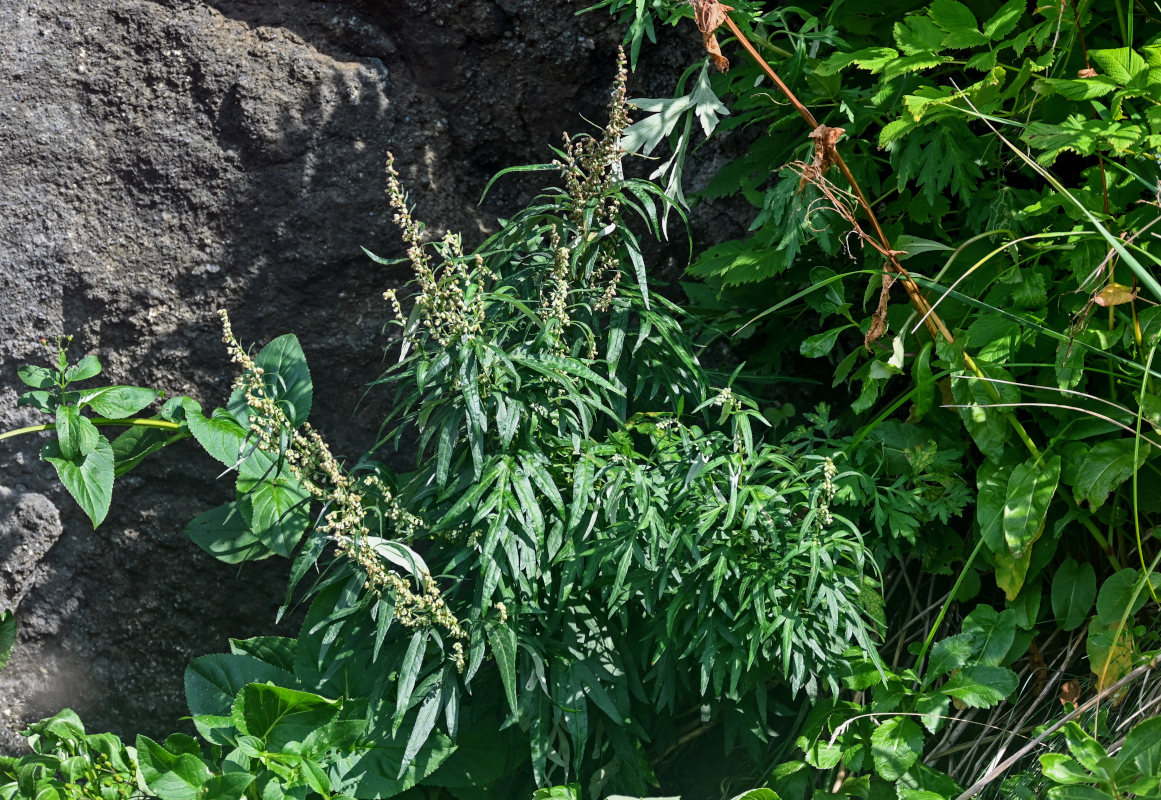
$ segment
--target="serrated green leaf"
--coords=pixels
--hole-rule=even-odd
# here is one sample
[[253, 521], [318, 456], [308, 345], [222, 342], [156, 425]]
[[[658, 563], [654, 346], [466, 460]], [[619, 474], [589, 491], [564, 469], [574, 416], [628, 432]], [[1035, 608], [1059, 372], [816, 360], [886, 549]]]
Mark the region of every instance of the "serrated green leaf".
[[973, 655], [973, 644], [974, 638], [971, 633], [963, 633], [938, 641], [932, 648], [925, 674], [925, 683], [929, 683], [937, 677], [948, 674], [966, 665]]
[[202, 788], [212, 776], [207, 764], [199, 758], [187, 753], [173, 755], [159, 744], [142, 735], [138, 735], [136, 741], [138, 766], [141, 779], [152, 793], [163, 800], [196, 800]]
[[313, 395], [313, 385], [305, 355], [297, 338], [292, 334], [285, 334], [274, 339], [262, 349], [255, 359], [255, 365], [263, 370], [262, 379], [269, 397], [274, 400], [295, 427], [299, 426], [307, 420], [311, 411]]
[[128, 429], [114, 439], [111, 444], [114, 457], [115, 476], [119, 477], [133, 469], [147, 457], [165, 447], [172, 432], [154, 428], [134, 426]]
[[896, 781], [915, 764], [922, 752], [925, 737], [922, 730], [912, 719], [905, 717], [895, 717], [883, 723], [871, 734], [871, 751], [876, 773], [886, 781]]
[[98, 358], [94, 355], [89, 355], [84, 357], [73, 366], [65, 370], [65, 378], [66, 382], [71, 382], [84, 380], [97, 376], [102, 370], [102, 366]]
[[200, 514], [185, 527], [184, 532], [197, 546], [225, 563], [233, 564], [266, 558], [274, 554], [263, 543], [247, 521], [244, 509], [239, 505], [245, 505], [247, 501], [228, 503]]
[[23, 383], [36, 389], [48, 390], [57, 387], [57, 373], [47, 368], [34, 365], [21, 365], [17, 370], [18, 377]]
[[303, 743], [309, 734], [334, 720], [341, 707], [338, 702], [316, 694], [263, 683], [251, 683], [241, 690], [231, 712], [240, 731], [263, 740], [267, 750], [280, 751], [292, 743]]
[[106, 518], [110, 505], [115, 474], [113, 452], [110, 443], [102, 436], [98, 436], [97, 445], [82, 459], [69, 459], [64, 457], [55, 441], [46, 444], [42, 450], [41, 457], [53, 465], [61, 482], [81, 507], [96, 528]]
[[111, 386], [82, 392], [80, 399], [81, 406], [87, 404], [97, 415], [112, 419], [121, 419], [130, 417], [142, 410], [160, 396], [160, 392], [143, 387], [123, 386]]
[[1099, 71], [1105, 74], [1119, 85], [1124, 86], [1130, 83], [1134, 77], [1146, 70], [1148, 66], [1143, 57], [1128, 47], [1111, 49], [1093, 49], [1088, 51], [1088, 55], [1097, 66]]
[[244, 497], [247, 502], [242, 507], [243, 515], [255, 537], [266, 548], [278, 555], [289, 558], [305, 533], [311, 520], [309, 504], [310, 496], [300, 483], [287, 473], [276, 478], [257, 481], [243, 477], [238, 478], [237, 489], [240, 499]]
[[1003, 667], [982, 665], [965, 667], [952, 676], [939, 690], [971, 708], [988, 708], [1002, 701], [1014, 692], [1018, 685], [1017, 675], [1011, 670]]
[[78, 461], [92, 452], [102, 437], [91, 421], [81, 415], [79, 407], [75, 405], [61, 405], [56, 409], [55, 422], [58, 449], [61, 457], [71, 461]]
[[1057, 94], [1070, 100], [1077, 101], [1087, 101], [1102, 97], [1113, 92], [1117, 89], [1117, 83], [1110, 77], [1103, 75], [1099, 75], [1090, 78], [1068, 79], [1062, 79], [1044, 78], [1037, 81], [1036, 88], [1044, 94]]
[[988, 39], [994, 42], [1008, 35], [1015, 27], [1025, 12], [1026, 4], [1025, 0], [1009, 0], [990, 18], [983, 25], [983, 32]]
[[941, 49], [945, 32], [934, 23], [929, 16], [921, 14], [913, 14], [905, 17], [903, 21], [895, 23], [893, 27], [893, 36], [896, 46], [906, 55], [914, 55], [924, 53], [931, 53]]

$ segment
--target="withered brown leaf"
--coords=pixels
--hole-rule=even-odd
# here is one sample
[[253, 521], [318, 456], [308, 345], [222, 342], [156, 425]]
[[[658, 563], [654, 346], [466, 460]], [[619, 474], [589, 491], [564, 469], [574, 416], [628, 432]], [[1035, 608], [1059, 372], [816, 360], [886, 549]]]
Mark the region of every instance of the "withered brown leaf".
[[722, 53], [714, 32], [726, 19], [727, 12], [735, 9], [716, 0], [690, 0], [694, 13], [696, 23], [702, 35], [704, 45], [716, 69], [720, 72], [728, 71], [730, 64]]
[[882, 277], [882, 286], [877, 307], [872, 317], [872, 322], [864, 340], [864, 346], [869, 352], [874, 343], [887, 332], [887, 315], [890, 290], [896, 280], [895, 276], [885, 272]]

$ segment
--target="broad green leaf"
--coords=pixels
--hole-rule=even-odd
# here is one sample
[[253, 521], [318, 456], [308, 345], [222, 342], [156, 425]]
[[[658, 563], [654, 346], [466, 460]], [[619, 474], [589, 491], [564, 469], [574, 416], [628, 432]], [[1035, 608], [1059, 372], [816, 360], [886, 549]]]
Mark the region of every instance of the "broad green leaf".
[[292, 333], [275, 338], [261, 350], [255, 361], [256, 366], [263, 370], [262, 379], [268, 393], [286, 415], [294, 427], [298, 427], [308, 419], [312, 406], [313, 386], [305, 355], [297, 338]]
[[1149, 446], [1143, 442], [1137, 442], [1132, 439], [1112, 439], [1099, 442], [1086, 453], [1077, 471], [1073, 489], [1076, 501], [1087, 500], [1092, 511], [1102, 506], [1112, 491], [1129, 478], [1143, 465], [1149, 454]]
[[1006, 499], [1003, 516], [1003, 526], [1005, 539], [1013, 557], [1020, 558], [1039, 536], [1044, 525], [1048, 508], [1055, 494], [1061, 472], [1061, 460], [1058, 455], [1045, 460], [1039, 460], [1034, 457], [1014, 468], [1008, 482]]
[[1102, 691], [1115, 683], [1130, 672], [1134, 666], [1133, 662], [1136, 646], [1131, 632], [1117, 623], [1102, 625], [1097, 619], [1093, 619], [1089, 624], [1086, 642], [1086, 651], [1090, 664], [1090, 669], [1097, 679], [1097, 691]]
[[910, 717], [895, 717], [883, 723], [871, 734], [871, 751], [876, 773], [886, 781], [896, 781], [917, 761], [922, 752], [924, 741], [924, 735], [921, 729]]
[[1077, 784], [1056, 786], [1050, 789], [1047, 794], [1048, 800], [1117, 800], [1114, 796], [1100, 789], [1087, 785]]
[[540, 788], [534, 791], [532, 795], [532, 800], [581, 800], [582, 796], [581, 785], [574, 783], [575, 784], [562, 785]]
[[1082, 768], [1076, 760], [1063, 754], [1055, 753], [1040, 755], [1043, 774], [1050, 779], [1061, 784], [1092, 783], [1095, 779], [1093, 775]]
[[206, 763], [196, 756], [186, 753], [178, 755], [171, 754], [159, 744], [145, 736], [139, 734], [136, 740], [138, 765], [141, 779], [160, 800], [196, 800], [203, 786], [211, 778], [211, 772]]
[[310, 733], [334, 720], [341, 707], [339, 703], [316, 694], [269, 684], [252, 683], [242, 689], [233, 707], [232, 714], [240, 732], [264, 739], [267, 749], [275, 751], [284, 750], [289, 743], [302, 743]]
[[74, 405], [60, 405], [56, 411], [55, 422], [58, 448], [61, 457], [71, 461], [78, 461], [93, 452], [102, 436], [91, 421], [81, 415], [79, 407]]
[[448, 737], [439, 731], [433, 732], [422, 749], [400, 773], [405, 747], [403, 736], [393, 736], [387, 728], [369, 731], [367, 736], [351, 747], [331, 756], [330, 776], [332, 787], [353, 793], [356, 786], [359, 800], [376, 800], [392, 797], [413, 787], [437, 770], [455, 750], [455, 746]]
[[993, 554], [1007, 553], [1007, 545], [1003, 530], [1004, 509], [1007, 496], [1007, 485], [1010, 479], [1012, 469], [1008, 466], [1001, 466], [991, 461], [985, 461], [980, 467], [977, 473], [977, 489], [976, 522], [984, 542]]
[[160, 392], [148, 388], [128, 386], [110, 386], [81, 393], [80, 404], [86, 404], [99, 416], [112, 419], [121, 419], [130, 417], [142, 410], [160, 396]]
[[238, 464], [240, 457], [245, 454], [248, 432], [235, 420], [227, 414], [216, 414], [211, 417], [203, 416], [199, 405], [186, 398], [185, 409], [185, 418], [190, 431], [201, 447], [211, 456], [226, 466], [231, 468]]
[[808, 337], [800, 344], [800, 353], [808, 358], [816, 358], [824, 356], [831, 352], [839, 335], [850, 327], [850, 325], [831, 329]]
[[434, 774], [425, 780], [426, 785], [455, 788], [484, 786], [507, 774], [518, 764], [527, 758], [528, 746], [514, 727], [498, 730], [493, 726], [491, 730], [474, 727], [461, 729], [456, 738], [457, 749]]
[[165, 447], [172, 432], [150, 427], [134, 426], [126, 430], [112, 441], [111, 446], [114, 457], [115, 476], [119, 477], [136, 467], [147, 457]]
[[1106, 626], [1118, 624], [1125, 618], [1131, 624], [1132, 617], [1142, 608], [1150, 596], [1148, 589], [1142, 586], [1138, 592], [1139, 572], [1136, 568], [1124, 568], [1107, 578], [1101, 587], [1096, 601], [1097, 617], [1100, 623]]
[[763, 787], [749, 790], [732, 798], [732, 800], [781, 800], [780, 796], [774, 791], [768, 788]]
[[1027, 548], [1021, 556], [1017, 557], [1007, 552], [997, 554], [993, 557], [995, 564], [994, 573], [997, 586], [1005, 592], [1005, 598], [1009, 603], [1014, 601], [1022, 591], [1031, 562], [1032, 548]]
[[1075, 722], [1071, 721], [1065, 725], [1064, 730], [1065, 738], [1070, 752], [1082, 768], [1103, 777], [1112, 777], [1101, 775], [1107, 766], [1108, 754], [1102, 745]]
[[246, 790], [255, 779], [255, 775], [239, 772], [231, 772], [226, 774], [213, 776], [203, 784], [198, 800], [241, 800], [245, 795]]
[[276, 667], [293, 672], [294, 660], [298, 642], [292, 638], [276, 636], [260, 636], [247, 639], [230, 639], [230, 651], [234, 654], [250, 655]]
[[[952, 378], [952, 392], [957, 403], [967, 407], [959, 409], [966, 428], [980, 450], [989, 460], [1000, 461], [1003, 456], [1005, 443], [1013, 436], [1013, 430], [1008, 421], [1012, 409], [1004, 407], [991, 407], [998, 403], [1011, 404], [1020, 402], [1020, 388], [1007, 384], [981, 380], [968, 376], [958, 376]], [[1004, 370], [992, 367], [984, 369], [988, 377], [1005, 380], [1012, 380]], [[998, 392], [998, 399], [992, 395], [992, 391]]]
[[331, 783], [328, 775], [317, 762], [309, 758], [303, 758], [299, 763], [300, 770], [309, 787], [321, 796], [328, 797], [331, 793]]
[[54, 414], [59, 406], [59, 402], [55, 393], [41, 390], [35, 390], [23, 394], [18, 397], [17, 402], [17, 407], [29, 406], [45, 413]]
[[914, 402], [911, 418], [916, 421], [922, 420], [934, 407], [936, 391], [936, 382], [930, 365], [930, 361], [933, 350], [933, 345], [929, 342], [923, 345], [918, 354], [912, 362], [911, 375], [915, 387]]
[[245, 501], [228, 503], [200, 514], [185, 527], [184, 532], [196, 545], [223, 562], [233, 564], [266, 558], [273, 554], [253, 531], [244, 514]]
[[1063, 631], [1072, 631], [1080, 627], [1088, 617], [1097, 593], [1095, 571], [1091, 563], [1079, 564], [1071, 558], [1058, 567], [1053, 579], [1051, 595], [1052, 608], [1057, 621]]
[[1011, 649], [1016, 635], [1016, 613], [1009, 609], [997, 613], [991, 606], [980, 604], [963, 621], [963, 631], [972, 637], [973, 650], [976, 655], [975, 663], [984, 665], [997, 666], [1003, 662]]
[[114, 479], [114, 459], [111, 445], [103, 436], [99, 436], [95, 448], [82, 459], [72, 460], [63, 457], [56, 442], [50, 442], [42, 448], [41, 457], [53, 465], [61, 482], [85, 512], [96, 528], [106, 517], [110, 506]]
[[309, 502], [310, 496], [298, 481], [286, 474], [278, 478], [256, 481], [241, 477], [237, 482], [238, 494], [248, 502], [242, 504], [242, 512], [254, 536], [269, 550], [281, 556], [289, 558], [298, 544], [311, 521]]
[[269, 682], [279, 686], [295, 687], [298, 682], [291, 673], [248, 655], [213, 654], [194, 659], [185, 671], [185, 689], [187, 701], [191, 714], [216, 716], [229, 715], [237, 695], [247, 684]]
[[1161, 775], [1161, 717], [1154, 716], [1144, 720], [1133, 727], [1125, 738], [1123, 746], [1117, 755], [1123, 766], [1119, 774], [1120, 780], [1132, 778], [1130, 765], [1144, 775], [1149, 776]]
[[967, 664], [973, 654], [975, 637], [970, 633], [963, 633], [938, 641], [932, 648], [925, 674], [925, 683], [929, 683], [937, 677], [949, 674]]
[[66, 369], [64, 378], [68, 382], [86, 380], [100, 374], [102, 367], [98, 358], [94, 355], [89, 355], [84, 357], [73, 366]]
[[939, 690], [961, 702], [965, 706], [973, 708], [987, 708], [1001, 702], [1015, 691], [1018, 685], [1018, 679], [1016, 673], [1007, 668], [995, 666], [969, 666], [960, 670], [951, 677]]
[[47, 368], [33, 365], [22, 365], [17, 370], [18, 378], [27, 385], [37, 389], [51, 389], [57, 387], [57, 373]]
[[17, 636], [17, 623], [13, 611], [9, 610], [0, 611], [0, 672], [4, 669], [13, 651]]

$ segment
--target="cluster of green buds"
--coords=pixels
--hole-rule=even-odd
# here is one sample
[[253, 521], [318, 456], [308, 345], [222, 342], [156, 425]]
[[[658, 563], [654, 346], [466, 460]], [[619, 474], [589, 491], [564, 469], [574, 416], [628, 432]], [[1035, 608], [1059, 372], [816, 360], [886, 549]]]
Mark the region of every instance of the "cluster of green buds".
[[[412, 216], [399, 175], [395, 168], [393, 155], [389, 153], [386, 163], [388, 201], [395, 213], [393, 218], [407, 247], [407, 257], [413, 268], [419, 288], [415, 299], [421, 324], [435, 341], [444, 346], [466, 335], [475, 335], [481, 331], [484, 317], [484, 280], [494, 277], [479, 256], [465, 257], [459, 234], [449, 232], [433, 246], [440, 258], [440, 264], [434, 264], [426, 246], [425, 227]], [[403, 320], [402, 309], [393, 289], [383, 294], [392, 305], [397, 318]]]
[[[232, 360], [242, 369], [234, 387], [241, 390], [251, 411], [249, 419], [250, 432], [260, 450], [282, 461], [311, 497], [330, 510], [321, 519], [318, 529], [335, 542], [339, 555], [351, 560], [366, 576], [366, 588], [377, 596], [388, 596], [394, 601], [396, 618], [405, 626], [439, 626], [455, 639], [466, 638], [467, 634], [443, 601], [435, 581], [427, 573], [420, 577], [418, 591], [407, 581], [386, 567], [383, 559], [369, 540], [368, 514], [382, 514], [383, 520], [401, 539], [412, 539], [422, 528], [422, 521], [404, 508], [386, 485], [374, 474], [357, 477], [348, 475], [317, 431], [306, 421], [297, 429], [270, 394], [263, 379], [263, 371], [237, 342], [226, 311], [220, 311], [224, 339]], [[365, 502], [368, 496], [376, 498], [374, 504]]]
[[833, 480], [839, 474], [834, 461], [829, 457], [825, 457], [823, 464], [823, 484], [819, 493], [818, 508], [818, 515], [816, 519], [816, 525], [820, 531], [834, 522], [830, 507], [837, 493], [837, 488]]
[[588, 247], [593, 241], [600, 250], [595, 267], [586, 278], [587, 288], [604, 284], [603, 294], [593, 307], [599, 311], [607, 310], [615, 296], [620, 277], [619, 259], [615, 250], [615, 238], [603, 235], [618, 223], [621, 207], [619, 196], [614, 190], [623, 179], [622, 160], [626, 152], [621, 145], [624, 131], [631, 123], [630, 112], [632, 107], [627, 100], [627, 59], [622, 49], [618, 59], [618, 70], [610, 103], [608, 121], [600, 137], [584, 135], [573, 137], [565, 135], [562, 157], [552, 162], [562, 174], [570, 201], [567, 218], [577, 237], [574, 247]]
[[568, 248], [562, 246], [557, 226], [552, 225], [550, 235], [550, 243], [553, 260], [551, 269], [544, 278], [540, 291], [540, 306], [538, 313], [545, 324], [546, 329], [553, 333], [552, 344], [554, 352], [561, 356], [567, 355], [569, 350], [565, 334], [573, 323], [569, 310], [570, 276], [570, 262], [571, 254]]

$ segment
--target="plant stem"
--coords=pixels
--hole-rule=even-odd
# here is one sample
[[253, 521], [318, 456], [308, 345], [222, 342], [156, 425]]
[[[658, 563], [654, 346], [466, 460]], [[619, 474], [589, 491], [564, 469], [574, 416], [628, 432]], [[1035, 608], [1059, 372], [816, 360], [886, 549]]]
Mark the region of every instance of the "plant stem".
[[[144, 427], [181, 432], [179, 436], [171, 437], [171, 441], [176, 441], [189, 435], [188, 432], [184, 432], [180, 423], [163, 420], [144, 418], [111, 419], [98, 417], [88, 420], [97, 426]], [[26, 434], [55, 430], [56, 423], [45, 423], [45, 424], [30, 426], [0, 433], [0, 440]]]
[[[857, 197], [859, 204], [871, 225], [878, 242], [877, 248], [887, 261], [890, 270], [900, 277], [914, 307], [920, 314], [933, 339], [943, 338], [948, 344], [954, 344], [956, 340], [939, 315], [935, 313], [915, 282], [899, 261], [897, 252], [891, 248], [890, 241], [881, 226], [865, 193], [838, 150], [834, 148], [834, 162]], [[758, 52], [738, 25], [726, 13], [724, 22], [755, 63], [785, 96], [797, 112], [812, 129], [817, 129], [819, 124], [811, 112], [796, 96]], [[1032, 456], [1039, 459], [1042, 455], [1022, 424], [1012, 413], [1006, 413], [1005, 417]], [[961, 355], [967, 368], [980, 379], [985, 377], [981, 368], [967, 352], [963, 351]], [[994, 400], [999, 400], [999, 392], [989, 382], [987, 390]]]

